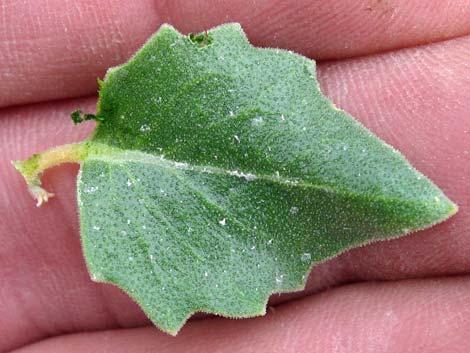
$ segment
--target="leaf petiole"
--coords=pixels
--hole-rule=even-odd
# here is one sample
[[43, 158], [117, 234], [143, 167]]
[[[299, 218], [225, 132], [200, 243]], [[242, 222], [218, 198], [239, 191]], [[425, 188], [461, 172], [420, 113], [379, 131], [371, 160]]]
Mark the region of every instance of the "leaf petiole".
[[12, 161], [12, 163], [17, 170], [21, 173], [27, 183], [30, 194], [37, 200], [36, 206], [39, 207], [50, 198], [54, 196], [54, 194], [47, 191], [41, 187], [41, 182], [40, 178], [42, 174], [46, 169], [65, 163], [79, 163], [85, 158], [88, 153], [89, 147], [89, 142], [84, 142], [80, 143], [70, 144], [58, 147], [36, 154], [25, 160], [21, 161]]

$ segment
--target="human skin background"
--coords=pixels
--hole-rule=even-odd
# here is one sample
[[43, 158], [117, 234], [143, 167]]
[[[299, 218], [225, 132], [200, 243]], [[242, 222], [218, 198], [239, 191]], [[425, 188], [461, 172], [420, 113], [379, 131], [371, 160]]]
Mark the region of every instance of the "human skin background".
[[[35, 0], [25, 1], [1, 0], [0, 9], [0, 351], [37, 352], [414, 352], [466, 352], [470, 323], [470, 1], [457, 0], [427, 1], [418, 0], [252, 1], [197, 1]], [[75, 191], [76, 165], [65, 165], [46, 171], [42, 183], [57, 196], [41, 208], [36, 208], [22, 179], [9, 162], [13, 159], [22, 159], [47, 148], [84, 139], [93, 130], [93, 122], [73, 127], [68, 114], [78, 107], [93, 113], [96, 102], [96, 80], [109, 67], [124, 62], [165, 21], [184, 32], [196, 32], [228, 21], [240, 22], [254, 45], [289, 48], [318, 60], [318, 74], [322, 90], [339, 106], [354, 116], [380, 137], [401, 151], [419, 170], [430, 177], [460, 208], [460, 212], [445, 223], [400, 239], [355, 249], [314, 268], [306, 291], [295, 295], [274, 296], [266, 317], [241, 320], [205, 317], [190, 321], [175, 339], [153, 328], [139, 308], [124, 293], [110, 285], [93, 283], [88, 276], [80, 247]]]

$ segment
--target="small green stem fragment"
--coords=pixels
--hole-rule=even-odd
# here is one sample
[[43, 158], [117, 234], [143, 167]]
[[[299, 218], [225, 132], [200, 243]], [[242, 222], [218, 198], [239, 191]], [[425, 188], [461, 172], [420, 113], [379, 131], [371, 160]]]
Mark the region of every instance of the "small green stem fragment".
[[22, 174], [28, 186], [30, 194], [37, 200], [37, 207], [41, 206], [41, 205], [54, 195], [42, 188], [40, 178], [42, 174], [46, 169], [65, 163], [77, 163], [83, 160], [86, 156], [88, 152], [88, 145], [87, 141], [82, 143], [70, 144], [51, 149], [31, 156], [30, 158], [22, 161], [12, 161], [12, 163], [17, 170]]

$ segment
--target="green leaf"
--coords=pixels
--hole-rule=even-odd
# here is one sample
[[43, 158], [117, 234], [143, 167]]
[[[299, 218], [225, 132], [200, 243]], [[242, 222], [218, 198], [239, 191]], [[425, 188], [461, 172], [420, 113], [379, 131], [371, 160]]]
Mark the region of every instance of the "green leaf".
[[[83, 250], [90, 273], [95, 281], [113, 283], [126, 291], [143, 309], [154, 323], [164, 331], [175, 334], [191, 314], [200, 311], [231, 317], [247, 317], [265, 313], [268, 296], [273, 293], [301, 290], [313, 264], [335, 256], [347, 249], [374, 241], [397, 237], [440, 222], [456, 212], [457, 208], [435, 185], [411, 166], [401, 154], [374, 136], [346, 113], [336, 108], [321, 94], [316, 78], [314, 61], [284, 50], [255, 48], [249, 44], [238, 24], [227, 24], [200, 35], [183, 36], [168, 25], [163, 26], [128, 63], [109, 70], [100, 87], [97, 116], [87, 116], [98, 121], [95, 133], [84, 143], [60, 147], [15, 164], [24, 175], [39, 203], [51, 196], [40, 187], [39, 174], [50, 165], [73, 161], [82, 162], [77, 184]], [[79, 112], [72, 116], [76, 123], [88, 118]]]

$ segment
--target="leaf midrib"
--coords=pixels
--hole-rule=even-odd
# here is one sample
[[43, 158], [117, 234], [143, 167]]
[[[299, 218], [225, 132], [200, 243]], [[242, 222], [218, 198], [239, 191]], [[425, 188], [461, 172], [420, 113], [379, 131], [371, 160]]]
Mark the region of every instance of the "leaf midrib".
[[285, 186], [300, 187], [306, 189], [313, 189], [342, 196], [346, 198], [359, 199], [363, 200], [366, 199], [367, 203], [374, 201], [392, 202], [413, 204], [423, 204], [422, 200], [418, 201], [401, 198], [390, 197], [356, 193], [346, 189], [335, 189], [327, 185], [316, 184], [295, 178], [288, 179], [282, 176], [262, 174], [255, 174], [238, 170], [228, 170], [223, 168], [211, 166], [203, 166], [167, 159], [164, 154], [157, 155], [135, 150], [126, 150], [116, 147], [90, 141], [88, 141], [88, 145], [89, 151], [84, 160], [100, 160], [105, 162], [118, 164], [123, 163], [140, 163], [153, 165], [165, 168], [174, 171], [180, 170], [219, 175], [224, 176], [237, 176], [248, 181], [258, 180], [278, 184]]

